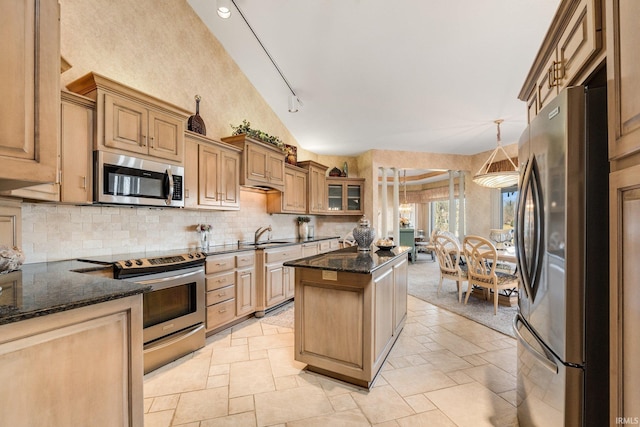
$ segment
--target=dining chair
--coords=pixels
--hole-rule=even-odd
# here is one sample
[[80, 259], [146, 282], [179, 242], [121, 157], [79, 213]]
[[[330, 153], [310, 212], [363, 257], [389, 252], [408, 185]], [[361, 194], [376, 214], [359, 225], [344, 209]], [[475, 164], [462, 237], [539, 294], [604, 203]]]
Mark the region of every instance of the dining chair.
[[494, 300], [494, 315], [497, 314], [499, 291], [502, 290], [518, 288], [519, 280], [517, 275], [510, 274], [496, 271], [497, 261], [497, 250], [491, 241], [479, 236], [467, 235], [463, 242], [463, 250], [467, 265], [467, 275], [469, 284], [465, 298], [466, 305], [474, 286], [483, 288], [488, 290], [487, 300], [490, 300], [491, 292], [493, 292]]
[[342, 241], [343, 247], [345, 247], [356, 246], [357, 244], [352, 232], [348, 232], [343, 238]]
[[[458, 301], [462, 302], [462, 282], [467, 280], [467, 275], [466, 266], [459, 265], [460, 253], [460, 249], [457, 243], [451, 237], [439, 234], [434, 237], [434, 246], [440, 269], [440, 280], [437, 292], [439, 296], [442, 285], [444, 279], [450, 279], [456, 281], [458, 290]], [[467, 290], [467, 294], [469, 293], [470, 285]]]

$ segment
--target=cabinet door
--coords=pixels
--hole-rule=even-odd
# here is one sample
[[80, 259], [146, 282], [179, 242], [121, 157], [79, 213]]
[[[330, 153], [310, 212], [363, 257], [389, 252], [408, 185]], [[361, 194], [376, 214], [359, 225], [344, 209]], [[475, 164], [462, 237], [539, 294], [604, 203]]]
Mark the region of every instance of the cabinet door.
[[266, 307], [270, 307], [285, 300], [286, 296], [284, 270], [284, 266], [280, 263], [265, 266], [266, 271], [265, 278], [265, 299]]
[[293, 298], [295, 293], [295, 269], [291, 267], [283, 267], [283, 279], [285, 291], [285, 295], [286, 299]]
[[148, 113], [147, 109], [135, 102], [109, 94], [104, 94], [104, 100], [105, 104], [104, 141], [101, 142], [107, 147], [119, 149], [141, 154], [148, 154], [147, 140], [148, 121]]
[[184, 178], [185, 208], [197, 208], [198, 204], [198, 195], [199, 189], [198, 185], [199, 175], [199, 145], [198, 143], [187, 138], [185, 141], [185, 156], [184, 163], [185, 171]]
[[290, 169], [286, 169], [284, 177], [285, 185], [285, 190], [282, 194], [282, 211], [289, 212], [297, 212], [297, 207], [296, 180], [296, 172]]
[[558, 94], [559, 74], [561, 71], [561, 65], [558, 61], [557, 56], [557, 51], [554, 51], [548, 61], [544, 68], [545, 72], [541, 76], [537, 83], [537, 88], [538, 110], [539, 111], [552, 99]]
[[616, 159], [640, 151], [640, 78], [640, 55], [638, 49], [640, 42], [640, 33], [637, 29], [640, 18], [640, 3], [636, 0], [608, 0], [606, 3], [607, 59], [608, 103], [609, 131], [609, 158]]
[[285, 180], [284, 153], [277, 154], [270, 151], [268, 154], [269, 181], [272, 186], [280, 186], [282, 190], [284, 190]]
[[326, 178], [325, 173], [326, 171], [312, 166], [309, 169], [309, 186], [308, 209], [309, 213], [324, 213], [326, 209]]
[[637, 261], [640, 257], [640, 176], [640, 166], [636, 166], [611, 174], [610, 181], [610, 346], [611, 380], [610, 413], [616, 417], [637, 417], [640, 412], [640, 388], [636, 385], [640, 374], [640, 336], [637, 332], [637, 328], [640, 323], [640, 288], [637, 281], [640, 276], [640, 265]]
[[93, 198], [92, 189], [92, 158], [95, 111], [91, 106], [63, 100], [61, 104], [61, 191], [60, 197], [62, 202], [85, 203], [91, 203]]
[[592, 57], [596, 53], [601, 50], [602, 44], [601, 33], [596, 31], [596, 29], [601, 29], [599, 9], [599, 1], [593, 0], [582, 0], [573, 15], [558, 44], [558, 59], [562, 68], [560, 75], [559, 89], [561, 90], [572, 82], [582, 68]]
[[327, 185], [328, 211], [331, 212], [341, 212], [343, 209], [343, 184], [339, 183], [331, 183]]
[[345, 199], [346, 203], [345, 210], [351, 213], [363, 213], [362, 201], [363, 185], [361, 184], [347, 184], [345, 188], [346, 190], [346, 194]]
[[[57, 0], [0, 1], [0, 56], [1, 60], [0, 73], [0, 155], [0, 177], [32, 184], [55, 182], [58, 162], [59, 114], [60, 93], [59, 88], [60, 56], [59, 5]], [[18, 188], [25, 185], [13, 182], [7, 189]]]
[[15, 204], [14, 206], [0, 206], [0, 245], [6, 245], [10, 247], [16, 246], [21, 248], [21, 209], [19, 204]]
[[253, 267], [248, 269], [238, 270], [236, 273], [236, 315], [239, 316], [249, 314], [255, 311], [256, 301], [256, 288], [254, 271]]
[[199, 148], [199, 204], [207, 206], [220, 206], [220, 199], [221, 197], [219, 177], [220, 149], [210, 146], [200, 145]]
[[308, 174], [296, 171], [294, 182], [294, 190], [296, 211], [300, 213], [305, 213], [307, 210], [307, 175]]
[[240, 192], [239, 177], [240, 157], [238, 153], [232, 152], [225, 150], [221, 150], [220, 153], [220, 178], [221, 200], [221, 206], [231, 208], [240, 208]]
[[393, 266], [394, 296], [394, 320], [395, 318], [394, 329], [397, 334], [399, 328], [405, 320], [407, 315], [407, 304], [408, 282], [408, 264], [407, 259], [405, 256], [403, 260]]
[[[268, 172], [269, 152], [264, 148], [251, 144], [247, 144], [245, 147], [245, 159], [246, 165], [245, 178], [248, 180], [259, 183], [267, 183], [269, 179]], [[282, 178], [284, 181], [284, 176]]]
[[149, 139], [148, 143], [149, 147], [148, 153], [153, 156], [165, 159], [174, 162], [182, 163], [183, 159], [184, 133], [184, 123], [175, 117], [157, 111], [149, 110], [148, 120], [149, 122]]
[[374, 311], [373, 318], [375, 323], [374, 328], [374, 335], [373, 350], [374, 348], [373, 360], [374, 366], [377, 362], [381, 355], [386, 353], [385, 351], [391, 340], [395, 329], [394, 314], [394, 294], [393, 273], [391, 268], [380, 276], [375, 278], [373, 283], [374, 289], [374, 303], [373, 307]]

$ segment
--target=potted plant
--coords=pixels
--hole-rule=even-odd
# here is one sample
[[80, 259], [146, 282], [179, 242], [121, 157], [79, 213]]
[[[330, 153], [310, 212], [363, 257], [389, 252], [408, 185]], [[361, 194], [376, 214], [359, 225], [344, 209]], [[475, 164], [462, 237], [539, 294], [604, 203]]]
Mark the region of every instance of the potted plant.
[[306, 216], [299, 216], [295, 219], [298, 225], [298, 232], [299, 238], [303, 239], [307, 239], [309, 230], [308, 229], [308, 224], [311, 220], [310, 217]]
[[200, 240], [200, 244], [201, 248], [205, 250], [209, 249], [210, 242], [210, 238], [209, 234], [213, 227], [209, 224], [197, 224], [195, 228], [199, 234]]
[[285, 144], [281, 141], [279, 137], [270, 135], [260, 130], [250, 128], [251, 124], [245, 118], [241, 125], [235, 126], [231, 125], [231, 127], [234, 131], [232, 135], [236, 136], [239, 135], [245, 135], [258, 140], [275, 145], [279, 148], [284, 151], [285, 149]]

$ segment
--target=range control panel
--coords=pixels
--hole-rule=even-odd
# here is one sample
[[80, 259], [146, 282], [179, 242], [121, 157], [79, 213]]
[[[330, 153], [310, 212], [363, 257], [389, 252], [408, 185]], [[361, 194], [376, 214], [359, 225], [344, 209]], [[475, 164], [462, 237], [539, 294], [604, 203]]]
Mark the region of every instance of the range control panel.
[[160, 266], [174, 266], [178, 267], [184, 264], [188, 264], [194, 261], [203, 260], [206, 258], [206, 254], [201, 252], [189, 252], [189, 253], [164, 257], [148, 258], [142, 258], [123, 260], [115, 262], [116, 267], [123, 270], [128, 269], [137, 269], [152, 268]]

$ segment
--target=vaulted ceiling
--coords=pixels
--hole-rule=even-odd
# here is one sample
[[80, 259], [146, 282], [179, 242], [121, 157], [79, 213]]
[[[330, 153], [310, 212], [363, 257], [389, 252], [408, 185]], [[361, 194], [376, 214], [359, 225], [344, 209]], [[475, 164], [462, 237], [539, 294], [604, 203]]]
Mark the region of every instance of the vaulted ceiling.
[[[457, 154], [474, 154], [495, 148], [496, 142], [496, 119], [504, 119], [501, 129], [502, 144], [516, 143], [526, 126], [525, 105], [517, 96], [557, 8], [560, 0], [267, 0], [233, 0], [230, 19], [221, 19], [216, 12], [216, 0], [187, 0], [303, 148], [319, 154], [354, 155], [370, 149], [384, 149]], [[282, 76], [303, 103], [296, 114], [288, 112], [288, 99], [291, 92]], [[264, 46], [281, 71], [280, 75], [265, 52]], [[254, 36], [239, 10], [254, 31]]]

